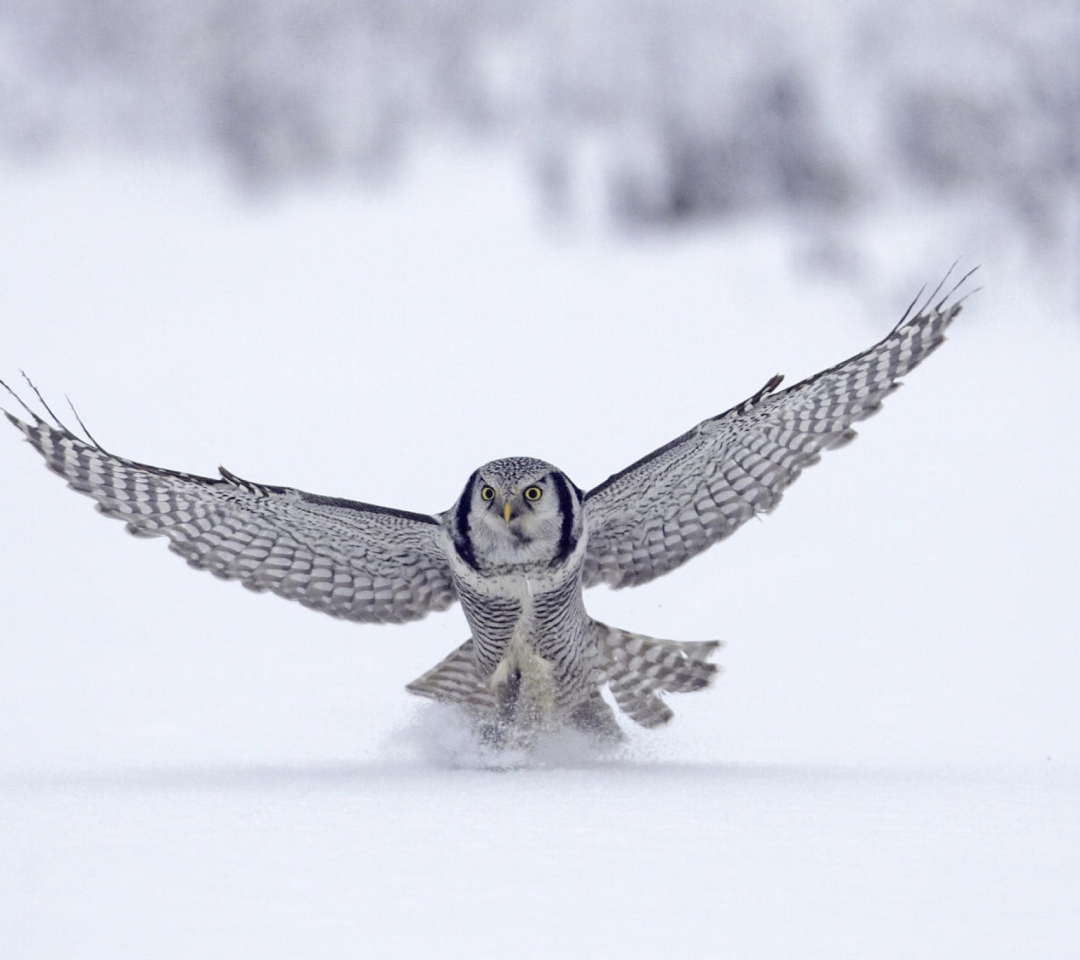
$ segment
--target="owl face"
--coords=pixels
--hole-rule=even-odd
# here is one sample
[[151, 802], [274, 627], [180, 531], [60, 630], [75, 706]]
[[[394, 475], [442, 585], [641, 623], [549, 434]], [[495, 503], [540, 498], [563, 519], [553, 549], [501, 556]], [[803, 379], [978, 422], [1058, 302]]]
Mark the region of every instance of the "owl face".
[[486, 464], [471, 477], [457, 507], [459, 540], [476, 560], [490, 565], [551, 563], [567, 555], [581, 532], [580, 494], [560, 470], [547, 463], [530, 458], [507, 458]]

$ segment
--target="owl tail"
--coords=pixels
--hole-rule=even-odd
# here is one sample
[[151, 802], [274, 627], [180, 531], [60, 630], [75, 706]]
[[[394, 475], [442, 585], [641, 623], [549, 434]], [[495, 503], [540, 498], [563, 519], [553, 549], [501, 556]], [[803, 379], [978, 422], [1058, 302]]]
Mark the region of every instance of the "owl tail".
[[660, 694], [667, 692], [690, 692], [703, 689], [710, 685], [718, 672], [718, 666], [708, 660], [720, 646], [720, 641], [682, 642], [657, 639], [594, 622], [599, 631], [598, 643], [606, 664], [608, 686], [619, 708], [638, 724], [647, 728], [663, 725], [673, 717], [673, 711], [662, 700]]
[[486, 681], [477, 673], [472, 650], [472, 639], [470, 638], [427, 672], [406, 686], [407, 692], [439, 701], [456, 704], [473, 711], [486, 712], [495, 711], [496, 701]]
[[[718, 672], [718, 665], [707, 661], [721, 645], [719, 641], [681, 642], [651, 638], [593, 621], [601, 665], [595, 680], [601, 684], [606, 680], [618, 707], [639, 725], [649, 728], [661, 726], [672, 718], [673, 712], [661, 699], [661, 693], [693, 692], [709, 686]], [[406, 686], [407, 691], [416, 695], [461, 706], [477, 715], [491, 715], [497, 710], [497, 701], [486, 681], [476, 671], [471, 638], [419, 678]], [[596, 726], [589, 708], [606, 706], [597, 694], [586, 702], [581, 719], [571, 718], [575, 725], [590, 729]]]

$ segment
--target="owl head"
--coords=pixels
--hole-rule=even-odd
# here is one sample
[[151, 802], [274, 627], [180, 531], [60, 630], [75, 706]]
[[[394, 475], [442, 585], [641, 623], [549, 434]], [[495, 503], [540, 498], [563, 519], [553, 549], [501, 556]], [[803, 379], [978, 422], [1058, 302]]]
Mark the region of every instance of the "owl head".
[[453, 512], [456, 519], [455, 539], [464, 557], [488, 566], [557, 563], [565, 560], [574, 549], [582, 531], [581, 493], [562, 472], [550, 464], [533, 458], [513, 457], [493, 461], [479, 468], [470, 478]]

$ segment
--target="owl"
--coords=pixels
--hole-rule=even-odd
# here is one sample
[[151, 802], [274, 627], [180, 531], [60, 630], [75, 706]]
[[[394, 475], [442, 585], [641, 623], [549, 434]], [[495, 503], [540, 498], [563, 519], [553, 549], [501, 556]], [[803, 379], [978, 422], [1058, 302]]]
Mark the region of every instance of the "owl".
[[676, 568], [779, 503], [784, 490], [825, 452], [853, 439], [852, 424], [874, 414], [903, 377], [942, 343], [946, 330], [962, 307], [951, 293], [912, 303], [897, 326], [880, 343], [783, 391], [778, 374], [747, 400], [703, 422], [589, 490], [581, 490], [560, 468], [525, 455], [495, 460], [474, 470], [451, 509], [431, 515], [252, 482], [220, 467], [220, 478], [207, 478], [135, 462], [105, 451], [77, 418], [84, 437], [63, 426], [27, 379], [46, 416], [40, 416], [4, 385], [28, 417], [6, 416], [71, 488], [94, 499], [101, 514], [120, 519], [136, 536], [162, 536], [190, 565], [257, 591], [269, 591], [335, 617], [366, 623], [404, 623], [461, 602], [470, 637], [405, 689], [414, 694], [457, 705], [470, 717], [480, 740], [499, 748], [532, 746], [549, 733], [569, 726], [602, 743], [624, 736], [614, 708], [643, 728], [658, 727], [673, 717], [664, 695], [704, 689], [716, 676], [716, 642], [657, 639], [600, 622], [587, 613], [582, 591], [602, 583], [617, 588], [645, 583]]

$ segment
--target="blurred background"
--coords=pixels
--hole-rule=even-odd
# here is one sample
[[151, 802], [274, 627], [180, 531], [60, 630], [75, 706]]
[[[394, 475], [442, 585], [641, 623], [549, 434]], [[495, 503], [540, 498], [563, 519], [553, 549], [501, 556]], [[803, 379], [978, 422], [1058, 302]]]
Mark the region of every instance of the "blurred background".
[[655, 231], [779, 214], [798, 217], [812, 226], [814, 267], [858, 270], [858, 243], [844, 243], [842, 224], [872, 209], [920, 200], [962, 208], [974, 231], [1022, 240], [1033, 258], [1074, 261], [1080, 215], [1080, 15], [1078, 0], [912, 1], [899, 9], [869, 0], [836, 0], [811, 6], [777, 0], [272, 0], [0, 0], [0, 151], [9, 158], [33, 159], [117, 149], [220, 166], [240, 191], [288, 191], [316, 180], [354, 181], [387, 190], [406, 163], [448, 137], [468, 138], [515, 152], [547, 222], [601, 223], [613, 230]]

